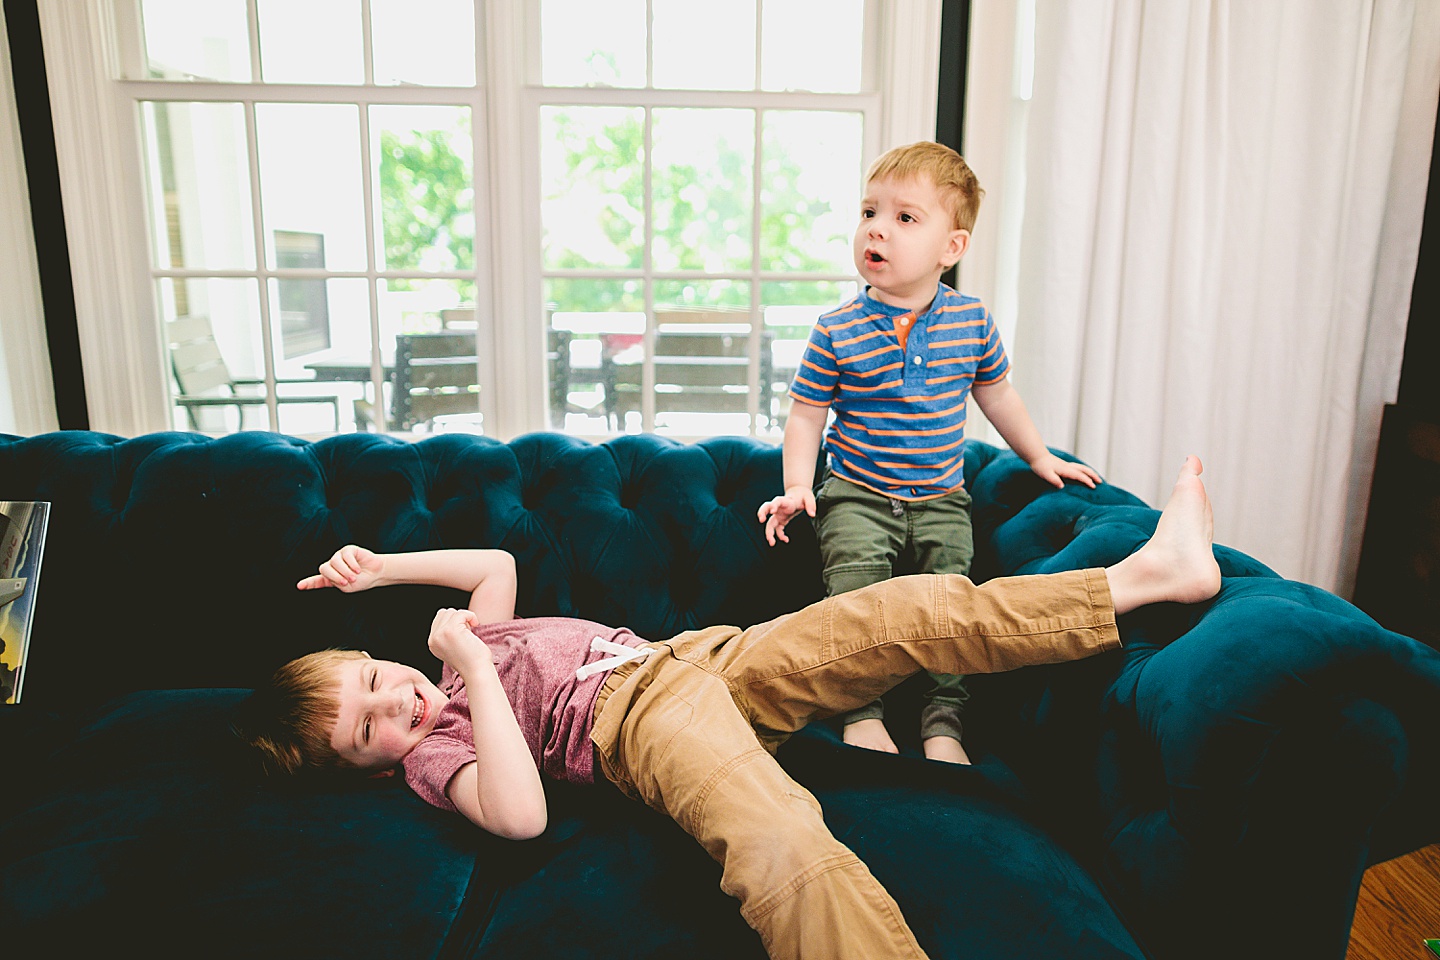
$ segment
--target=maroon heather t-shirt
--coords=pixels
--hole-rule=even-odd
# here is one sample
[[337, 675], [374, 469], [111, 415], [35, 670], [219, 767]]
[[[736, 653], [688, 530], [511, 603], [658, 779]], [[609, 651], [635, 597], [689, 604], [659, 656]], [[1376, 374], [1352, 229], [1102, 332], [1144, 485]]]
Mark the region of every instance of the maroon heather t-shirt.
[[[608, 658], [610, 653], [590, 650], [595, 637], [634, 648], [645, 642], [628, 630], [570, 618], [529, 618], [476, 626], [472, 631], [491, 648], [498, 677], [536, 764], [544, 774], [560, 780], [581, 783], [594, 782], [594, 756], [590, 741], [595, 701], [610, 670], [577, 681], [576, 670], [584, 664]], [[403, 761], [407, 783], [422, 799], [444, 810], [457, 811], [445, 793], [449, 781], [466, 764], [476, 759], [467, 690], [463, 679], [446, 663], [438, 686], [450, 699], [441, 709], [434, 729]]]

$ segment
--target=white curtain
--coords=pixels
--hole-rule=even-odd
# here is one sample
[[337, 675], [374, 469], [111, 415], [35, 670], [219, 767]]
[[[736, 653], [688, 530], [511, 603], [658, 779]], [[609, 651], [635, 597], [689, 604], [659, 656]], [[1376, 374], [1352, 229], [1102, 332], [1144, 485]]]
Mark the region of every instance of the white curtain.
[[1013, 166], [1004, 193], [1023, 201], [1023, 217], [1008, 213], [1019, 233], [1014, 267], [1017, 302], [1008, 340], [1016, 361], [1015, 381], [1048, 444], [1072, 450], [1111, 480], [1154, 503], [1162, 502], [1185, 453], [1200, 454], [1216, 510], [1216, 540], [1245, 551], [1283, 574], [1349, 596], [1362, 535], [1382, 408], [1395, 397], [1422, 218], [1440, 78], [1440, 2], [1429, 0], [1034, 0], [1034, 90], [1021, 143], [1023, 170]]

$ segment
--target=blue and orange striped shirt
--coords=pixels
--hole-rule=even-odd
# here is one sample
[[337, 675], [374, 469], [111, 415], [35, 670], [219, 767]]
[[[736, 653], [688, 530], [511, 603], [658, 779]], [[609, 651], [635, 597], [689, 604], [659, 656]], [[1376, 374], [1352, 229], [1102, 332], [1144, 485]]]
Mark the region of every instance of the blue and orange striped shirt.
[[[999, 382], [1008, 374], [1009, 364], [995, 324], [984, 304], [941, 283], [935, 298], [920, 316], [864, 295], [821, 317], [813, 328], [789, 394], [798, 402], [831, 407], [835, 415], [825, 435], [830, 471], [838, 476], [892, 498], [923, 501], [963, 487], [964, 433], [971, 385]], [[898, 319], [914, 317], [903, 347], [895, 332]]]

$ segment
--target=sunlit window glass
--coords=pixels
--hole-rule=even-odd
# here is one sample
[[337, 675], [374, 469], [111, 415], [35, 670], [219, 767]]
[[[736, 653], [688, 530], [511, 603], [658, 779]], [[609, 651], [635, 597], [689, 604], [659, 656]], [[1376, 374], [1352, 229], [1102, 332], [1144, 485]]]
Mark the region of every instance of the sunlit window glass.
[[391, 281], [380, 283], [379, 304], [382, 345], [390, 368], [386, 414], [389, 430], [404, 433], [483, 432], [477, 346], [477, 313], [468, 291], [453, 281]]
[[[320, 420], [322, 413], [339, 420], [339, 430], [366, 429], [371, 419], [364, 402], [370, 395], [370, 385], [364, 382], [369, 374], [369, 309], [364, 279], [283, 278], [269, 280], [269, 309], [273, 365], [277, 376], [276, 394], [286, 400], [279, 407], [281, 431], [310, 433], [334, 429], [333, 424]], [[281, 244], [281, 266], [304, 266], [304, 254], [313, 250], [316, 238], [314, 234], [297, 233]], [[331, 412], [297, 397], [336, 397], [337, 408]], [[337, 363], [349, 362], [356, 368], [341, 381], [330, 378]]]
[[[664, 280], [655, 282], [653, 403], [656, 433], [684, 436], [699, 436], [748, 433], [750, 429], [751, 310], [751, 283], [743, 281]], [[768, 359], [762, 351], [759, 356], [760, 383], [769, 378]], [[770, 412], [762, 405], [759, 411], [763, 417]]]
[[215, 433], [268, 428], [268, 412], [265, 406], [264, 357], [260, 323], [258, 288], [255, 279], [161, 279], [157, 283], [157, 298], [170, 365], [176, 429]]
[[144, 0], [141, 8], [148, 77], [174, 80], [187, 79], [213, 81], [248, 82], [252, 79], [245, 0], [212, 0], [203, 4], [188, 0]]
[[259, 151], [262, 206], [270, 265], [275, 266], [275, 232], [313, 232], [323, 235], [324, 269], [363, 270], [367, 268], [363, 206], [356, 200], [364, 195], [360, 161], [358, 107], [351, 105], [261, 103], [255, 109]]
[[470, 0], [371, 0], [374, 79], [378, 85], [400, 84], [470, 86], [476, 84], [475, 29], [476, 5]]
[[646, 83], [646, 0], [609, 0], [601, 4], [592, 0], [542, 0], [541, 9], [542, 79], [546, 86], [574, 86], [643, 87]]
[[755, 36], [756, 21], [755, 0], [729, 0], [722, 9], [690, 0], [653, 0], [653, 31], [654, 87], [670, 89], [752, 90], [755, 86], [756, 47]]
[[735, 109], [658, 109], [654, 110], [654, 229], [653, 258], [656, 270], [702, 270], [712, 272], [750, 269], [752, 252], [752, 233], [754, 142], [754, 111]]
[[642, 264], [644, 227], [644, 111], [637, 108], [609, 107], [546, 107], [541, 109], [541, 217], [544, 266], [548, 268], [638, 267]]
[[372, 160], [376, 168], [382, 226], [383, 261], [386, 269], [434, 271], [467, 270], [473, 268], [475, 231], [473, 168], [470, 111], [465, 107], [414, 106], [371, 107]]
[[257, 0], [262, 71], [264, 81], [268, 83], [356, 84], [364, 82], [364, 67], [360, 0]]
[[643, 282], [637, 279], [551, 278], [545, 282], [545, 305], [551, 428], [577, 434], [597, 436], [632, 427], [638, 431], [640, 422], [633, 379], [622, 390], [619, 373], [634, 374], [633, 370], [619, 371], [617, 363], [635, 360], [637, 346], [642, 355], [646, 323]]
[[863, 69], [863, 0], [826, 0], [820, 13], [814, 0], [765, 0], [762, 9], [762, 88], [771, 91], [789, 90], [834, 93], [853, 93], [861, 90]]
[[802, 272], [848, 272], [852, 270], [851, 241], [857, 218], [862, 174], [860, 167], [863, 127], [860, 113], [789, 111], [767, 111], [763, 121], [764, 148], [763, 152], [761, 250], [766, 269]]
[[195, 268], [252, 269], [256, 263], [250, 200], [250, 180], [243, 108], [237, 103], [146, 102], [141, 110], [144, 138], [155, 266], [164, 269]]

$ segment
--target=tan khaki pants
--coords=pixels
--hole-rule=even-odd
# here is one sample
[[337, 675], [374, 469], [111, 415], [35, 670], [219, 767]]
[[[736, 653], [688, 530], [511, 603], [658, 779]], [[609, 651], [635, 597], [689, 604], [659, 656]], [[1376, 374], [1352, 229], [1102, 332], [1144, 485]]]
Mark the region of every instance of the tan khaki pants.
[[721, 888], [741, 901], [742, 916], [760, 935], [771, 958], [924, 958], [897, 905], [860, 860], [830, 834], [815, 798], [784, 772], [771, 755], [786, 738], [809, 722], [863, 706], [919, 670], [957, 674], [990, 673], [1087, 657], [1120, 646], [1105, 572], [1090, 570], [1044, 576], [1005, 578], [977, 586], [962, 576], [922, 575], [897, 578], [837, 596], [747, 630], [714, 626], [658, 643], [648, 661], [625, 664], [615, 670], [599, 694], [592, 736], [603, 773], [621, 789], [669, 815], [723, 865]]

